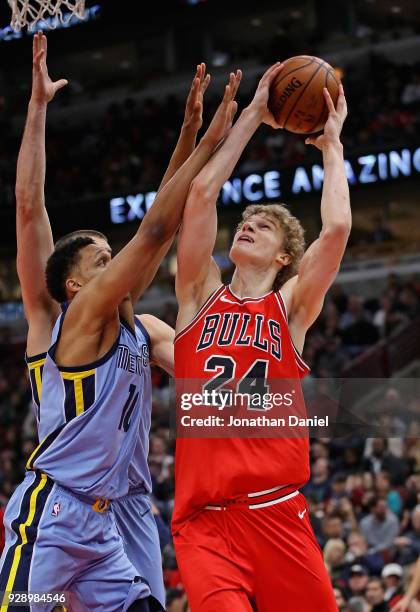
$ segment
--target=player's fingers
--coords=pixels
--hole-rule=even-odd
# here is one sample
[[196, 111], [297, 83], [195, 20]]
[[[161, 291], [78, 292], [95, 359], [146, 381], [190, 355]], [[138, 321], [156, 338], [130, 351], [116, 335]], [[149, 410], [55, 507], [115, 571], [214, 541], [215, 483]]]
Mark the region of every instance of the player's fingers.
[[233, 95], [233, 99], [235, 98], [242, 78], [242, 71], [239, 69], [238, 69], [235, 74], [234, 82]]
[[54, 83], [55, 91], [57, 91], [62, 88], [66, 86], [68, 83], [69, 82], [65, 79], [60, 79]]
[[188, 102], [190, 105], [193, 104], [197, 96], [197, 93], [199, 89], [200, 85], [200, 81], [198, 77], [195, 77], [193, 82], [191, 88], [188, 98]]
[[327, 88], [325, 86], [323, 89], [324, 98], [326, 102], [328, 110], [331, 113], [335, 113], [336, 111], [334, 104]]
[[38, 69], [40, 68], [40, 65], [44, 58], [45, 53], [43, 49], [37, 51], [33, 59], [33, 66]]
[[201, 82], [205, 79], [206, 69], [206, 65], [203, 61], [200, 65], [201, 67]]
[[206, 90], [207, 89], [211, 79], [211, 75], [209, 74], [207, 74], [204, 80], [201, 85], [201, 93], [204, 94]]
[[270, 77], [274, 70], [279, 69], [277, 68], [281, 65], [280, 62], [276, 62], [276, 63], [269, 67], [265, 72], [262, 77], [260, 81], [260, 83], [264, 83], [268, 81], [269, 81]]
[[274, 67], [272, 71], [270, 73], [268, 77], [268, 82], [271, 86], [271, 84], [277, 77], [279, 73], [283, 70], [285, 64], [281, 63], [279, 65]]
[[41, 43], [42, 37], [42, 31], [38, 31], [35, 38], [35, 52], [38, 53], [42, 48], [42, 41]]
[[41, 47], [44, 51], [45, 53], [45, 60], [46, 62], [47, 54], [47, 38], [44, 33], [43, 35], [42, 33], [41, 38]]
[[224, 94], [222, 102], [223, 105], [228, 104], [231, 92], [231, 89], [229, 84], [227, 84], [225, 88]]
[[231, 118], [230, 120], [232, 124], [234, 119], [234, 118], [236, 114], [238, 107], [238, 105], [236, 101], [233, 101], [231, 104]]
[[[226, 99], [229, 103], [233, 98], [233, 93], [235, 77], [234, 73], [230, 73], [229, 78], [228, 88], [227, 93], [227, 97]], [[226, 94], [226, 89], [225, 92]]]
[[339, 95], [337, 105], [337, 112], [341, 115], [345, 117], [347, 114], [347, 104], [344, 92], [344, 88], [340, 83], [339, 88]]

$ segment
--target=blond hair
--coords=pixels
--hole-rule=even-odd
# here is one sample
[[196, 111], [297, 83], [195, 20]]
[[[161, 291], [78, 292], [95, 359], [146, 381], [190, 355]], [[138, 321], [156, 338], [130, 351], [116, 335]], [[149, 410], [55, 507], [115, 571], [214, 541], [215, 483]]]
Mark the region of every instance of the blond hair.
[[277, 274], [273, 284], [273, 290], [277, 290], [288, 280], [297, 274], [299, 263], [304, 253], [305, 247], [304, 231], [300, 223], [297, 218], [293, 216], [285, 206], [281, 204], [270, 204], [268, 205], [250, 205], [242, 212], [242, 221], [239, 225], [240, 228], [248, 219], [254, 215], [263, 215], [273, 220], [276, 225], [283, 232], [283, 242], [282, 247], [289, 256], [291, 260], [289, 264], [282, 267]]

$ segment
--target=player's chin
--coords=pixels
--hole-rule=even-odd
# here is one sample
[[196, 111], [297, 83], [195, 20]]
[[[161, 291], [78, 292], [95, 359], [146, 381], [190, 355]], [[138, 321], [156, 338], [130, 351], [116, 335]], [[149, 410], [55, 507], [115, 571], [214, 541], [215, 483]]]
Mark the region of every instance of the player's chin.
[[230, 251], [229, 256], [233, 263], [237, 264], [237, 263], [253, 259], [252, 254], [254, 244], [249, 242], [241, 241], [237, 241], [233, 243]]

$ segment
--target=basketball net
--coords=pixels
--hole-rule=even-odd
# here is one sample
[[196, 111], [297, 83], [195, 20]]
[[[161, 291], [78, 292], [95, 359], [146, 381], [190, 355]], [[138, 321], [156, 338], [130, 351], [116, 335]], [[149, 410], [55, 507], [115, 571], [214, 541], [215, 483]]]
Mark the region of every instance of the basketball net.
[[85, 0], [8, 0], [12, 13], [11, 27], [16, 31], [20, 31], [25, 25], [30, 30], [34, 29], [39, 21], [45, 20], [43, 24], [53, 30], [58, 20], [65, 25], [74, 16], [83, 20], [85, 13]]

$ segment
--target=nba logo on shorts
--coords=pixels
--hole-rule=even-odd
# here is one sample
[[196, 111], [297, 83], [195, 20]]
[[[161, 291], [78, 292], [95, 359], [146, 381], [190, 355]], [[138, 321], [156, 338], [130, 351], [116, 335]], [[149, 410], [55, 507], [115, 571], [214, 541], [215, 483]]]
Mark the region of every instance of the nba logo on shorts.
[[59, 514], [61, 506], [60, 503], [56, 503], [53, 505], [52, 516], [56, 517]]

